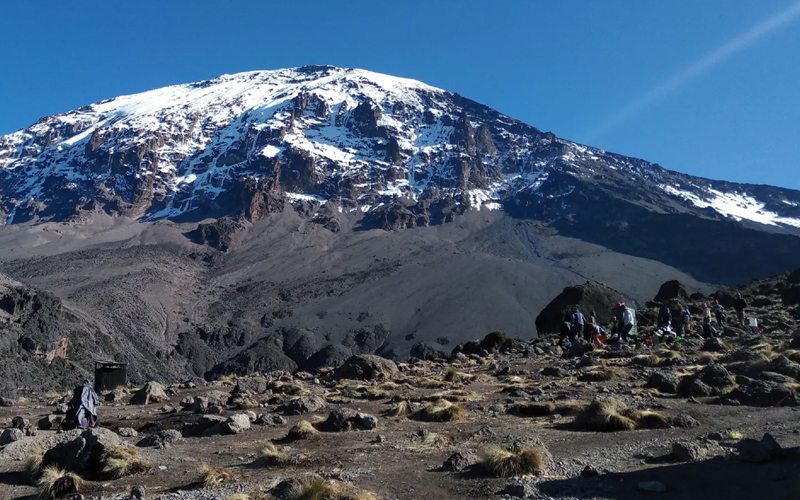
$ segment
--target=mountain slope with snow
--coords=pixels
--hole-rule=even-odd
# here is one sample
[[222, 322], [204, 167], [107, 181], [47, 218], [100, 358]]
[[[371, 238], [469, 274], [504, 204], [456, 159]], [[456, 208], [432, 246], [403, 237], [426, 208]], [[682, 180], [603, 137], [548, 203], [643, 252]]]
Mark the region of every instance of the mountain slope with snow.
[[283, 70], [248, 72], [111, 99], [43, 119], [28, 128], [0, 138], [0, 218], [7, 223], [78, 220], [88, 212], [98, 211], [144, 220], [200, 220], [207, 217], [240, 216], [253, 220], [282, 209], [286, 200], [313, 216], [327, 200], [335, 200], [339, 210], [359, 211], [388, 229], [445, 222], [467, 209], [502, 209], [512, 214], [551, 220], [569, 213], [590, 187], [660, 212], [689, 212], [701, 217], [747, 221], [794, 233], [800, 232], [800, 193], [793, 190], [710, 181], [668, 171], [656, 165], [563, 140], [452, 93], [419, 82], [356, 69], [315, 66]]

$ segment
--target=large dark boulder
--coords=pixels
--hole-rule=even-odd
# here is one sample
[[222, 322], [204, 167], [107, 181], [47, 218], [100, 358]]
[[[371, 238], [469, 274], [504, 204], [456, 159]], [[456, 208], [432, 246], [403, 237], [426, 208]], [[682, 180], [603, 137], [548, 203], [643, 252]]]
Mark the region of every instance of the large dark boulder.
[[675, 299], [687, 300], [689, 296], [684, 285], [677, 280], [671, 280], [662, 284], [654, 299], [657, 302], [664, 302]]
[[739, 386], [728, 394], [727, 398], [733, 399], [744, 405], [759, 407], [773, 407], [779, 403], [783, 406], [800, 406], [800, 398], [796, 392], [777, 382], [762, 380], [753, 380]]
[[313, 371], [326, 367], [339, 367], [354, 354], [350, 349], [338, 344], [331, 344], [321, 349], [312, 355], [304, 365], [304, 370]]
[[781, 298], [785, 306], [800, 304], [800, 285], [792, 285], [794, 286], [787, 287], [781, 290]]
[[536, 327], [539, 334], [557, 333], [566, 313], [576, 306], [587, 316], [592, 311], [596, 311], [598, 322], [603, 323], [609, 322], [612, 317], [611, 311], [618, 302], [626, 302], [625, 297], [619, 292], [603, 284], [595, 282], [587, 282], [581, 285], [568, 287], [544, 308], [536, 319]]
[[391, 379], [399, 373], [397, 366], [394, 362], [376, 355], [370, 355], [362, 354], [352, 356], [340, 367], [336, 370], [333, 375], [335, 379], [351, 379], [360, 380]]

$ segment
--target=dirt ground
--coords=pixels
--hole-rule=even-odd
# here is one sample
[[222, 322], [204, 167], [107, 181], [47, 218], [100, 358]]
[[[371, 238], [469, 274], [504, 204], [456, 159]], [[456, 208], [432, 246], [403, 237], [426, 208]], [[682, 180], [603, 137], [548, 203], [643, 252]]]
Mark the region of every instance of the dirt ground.
[[[302, 382], [301, 391], [326, 397], [328, 406], [314, 413], [286, 417], [287, 425], [254, 425], [242, 434], [208, 437], [186, 437], [166, 449], [140, 448], [141, 454], [155, 466], [148, 472], [115, 480], [88, 483], [82, 492], [87, 497], [108, 497], [126, 493], [135, 485], [145, 486], [149, 497], [182, 491], [205, 498], [227, 498], [232, 492], [248, 492], [273, 485], [282, 478], [314, 472], [327, 478], [347, 481], [384, 499], [499, 498], [509, 493], [508, 484], [524, 485], [529, 498], [657, 498], [682, 500], [719, 498], [734, 499], [798, 499], [800, 428], [798, 408], [762, 408], [720, 405], [714, 398], [688, 398], [664, 394], [646, 387], [646, 378], [653, 370], [632, 365], [629, 358], [604, 358], [598, 350], [590, 355], [603, 367], [616, 366], [628, 370], [626, 378], [603, 382], [581, 382], [575, 377], [576, 361], [543, 356], [494, 355], [480, 363], [472, 359], [454, 364], [427, 362], [401, 366], [400, 385], [378, 390], [380, 382], [320, 381], [309, 376]], [[531, 400], [588, 402], [597, 396], [612, 395], [637, 410], [653, 410], [668, 418], [679, 414], [692, 416], [700, 425], [696, 427], [587, 433], [573, 428], [571, 415], [522, 416], [513, 411], [512, 404]], [[476, 464], [459, 472], [443, 472], [442, 463], [455, 452], [481, 454], [488, 446], [539, 441], [547, 446], [555, 461], [545, 475], [497, 479]], [[142, 407], [121, 403], [100, 406], [101, 426], [114, 430], [124, 426], [139, 430], [139, 437], [125, 440], [134, 445], [141, 437], [165, 429], [176, 429], [201, 417], [185, 410], [164, 414], [162, 406], [180, 407], [181, 399], [214, 390], [231, 391], [235, 380], [193, 389], [181, 389], [166, 402]], [[715, 456], [694, 462], [677, 462], [670, 455], [673, 442], [703, 438], [716, 431], [726, 438], [761, 438], [767, 431], [789, 452], [785, 458], [760, 464], [738, 461], [734, 448], [722, 447]], [[26, 437], [0, 451], [0, 499], [32, 497], [38, 493], [24, 473], [24, 454], [37, 447], [46, 447], [57, 431], [38, 431], [35, 437]], [[319, 423], [329, 412], [342, 406], [379, 417], [378, 428], [370, 431], [322, 432], [309, 440], [284, 441], [290, 427], [302, 420]], [[443, 393], [453, 395], [453, 399], [475, 399], [456, 402], [467, 411], [463, 421], [427, 422], [410, 417], [385, 417], [393, 398], [428, 401]], [[41, 396], [0, 411], [0, 422], [20, 415], [34, 423], [52, 411]], [[260, 449], [272, 441], [299, 459], [299, 464], [284, 466], [261, 466], [256, 459]], [[203, 490], [199, 469], [203, 463], [228, 468], [236, 479], [212, 491]], [[658, 481], [666, 485], [666, 492], [644, 493], [636, 489], [641, 481]], [[472, 380], [450, 384], [443, 380], [449, 365]], [[562, 377], [549, 377], [539, 373], [547, 366], [561, 366], [570, 373]], [[251, 411], [267, 414], [276, 410], [276, 405], [265, 403]], [[586, 465], [598, 470], [598, 477], [580, 477]], [[243, 412], [225, 408], [223, 416]], [[277, 394], [273, 402], [293, 396]], [[371, 388], [372, 399], [363, 398]]]

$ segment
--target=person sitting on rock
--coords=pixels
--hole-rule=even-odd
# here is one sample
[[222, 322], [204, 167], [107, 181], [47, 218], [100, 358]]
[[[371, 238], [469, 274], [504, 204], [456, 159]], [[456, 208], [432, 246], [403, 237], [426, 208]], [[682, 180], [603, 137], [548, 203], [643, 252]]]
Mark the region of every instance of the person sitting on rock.
[[743, 325], [745, 324], [745, 310], [748, 306], [748, 304], [742, 297], [741, 293], [738, 293], [733, 305], [734, 309], [736, 312], [737, 318], [740, 324]]
[[658, 317], [657, 327], [659, 328], [670, 329], [672, 322], [672, 316], [670, 311], [668, 307], [662, 307]]
[[73, 393], [73, 399], [71, 404], [76, 426], [80, 428], [92, 428], [96, 426], [98, 421], [97, 412], [97, 407], [99, 400], [97, 395], [89, 380], [85, 379], [81, 386], [76, 387]]
[[713, 309], [718, 326], [722, 327], [724, 325], [725, 317], [725, 310], [717, 299]]
[[559, 345], [563, 345], [565, 339], [567, 339], [570, 345], [575, 341], [572, 326], [572, 315], [569, 313], [565, 313], [564, 318], [561, 324], [560, 328], [560, 332]]

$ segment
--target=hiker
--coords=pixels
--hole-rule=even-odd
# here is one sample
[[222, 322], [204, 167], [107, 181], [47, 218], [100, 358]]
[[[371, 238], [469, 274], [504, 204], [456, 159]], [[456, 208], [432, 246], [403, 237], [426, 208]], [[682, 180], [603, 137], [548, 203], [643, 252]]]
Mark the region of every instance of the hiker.
[[724, 326], [725, 316], [725, 310], [717, 299], [713, 309], [717, 324], [721, 327]]
[[716, 332], [711, 323], [711, 318], [709, 317], [704, 318], [702, 334], [704, 338], [708, 339], [716, 337]]
[[80, 428], [84, 428], [95, 427], [98, 419], [97, 414], [98, 397], [94, 389], [88, 379], [85, 379], [81, 386], [76, 387], [73, 392], [73, 398], [70, 406], [72, 415], [74, 417], [76, 426]]
[[588, 342], [592, 343], [598, 329], [597, 320], [595, 311], [591, 311], [589, 318], [585, 326], [584, 331], [584, 339]]
[[574, 338], [583, 337], [586, 320], [584, 315], [580, 311], [576, 306], [573, 310], [571, 317], [572, 333], [571, 342], [574, 342]]
[[683, 334], [685, 337], [691, 333], [691, 313], [688, 307], [684, 307], [680, 312], [680, 316], [681, 322], [678, 331], [679, 334]]
[[629, 337], [634, 337], [634, 341], [636, 334], [634, 331], [635, 325], [635, 312], [630, 308], [624, 307], [624, 303], [623, 305], [624, 309], [622, 315], [622, 327], [620, 335], [620, 339], [623, 341], [627, 341]]
[[712, 315], [711, 309], [710, 308], [707, 303], [703, 303], [702, 305], [703, 309], [703, 319], [711, 319]]
[[741, 293], [738, 293], [733, 305], [735, 311], [739, 322], [743, 326], [745, 322], [745, 310], [748, 306], [747, 302], [742, 297]]
[[572, 315], [569, 313], [565, 313], [564, 318], [560, 326], [560, 332], [559, 345], [563, 344], [565, 338], [569, 340], [570, 347], [574, 340], [572, 325]]
[[672, 316], [669, 308], [665, 306], [661, 310], [658, 317], [657, 326], [658, 328], [662, 328], [669, 329], [672, 323]]

